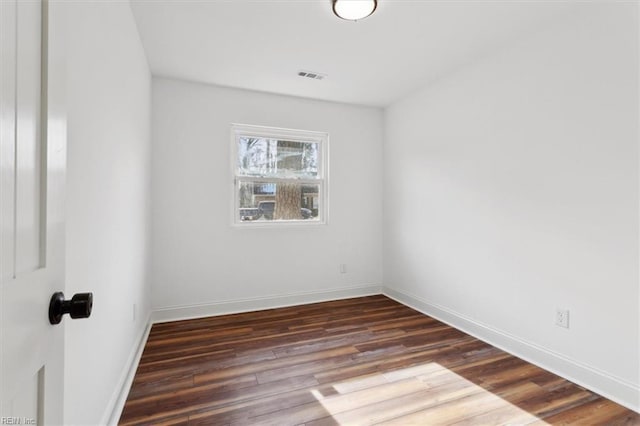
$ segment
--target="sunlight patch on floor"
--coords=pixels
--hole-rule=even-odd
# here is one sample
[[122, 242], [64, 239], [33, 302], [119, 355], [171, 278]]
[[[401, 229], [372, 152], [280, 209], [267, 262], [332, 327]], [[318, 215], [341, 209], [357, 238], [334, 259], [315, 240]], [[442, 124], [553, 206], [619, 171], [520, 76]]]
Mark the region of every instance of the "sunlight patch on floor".
[[429, 424], [429, 425], [458, 423], [463, 424], [526, 424], [534, 422], [539, 425], [547, 424], [534, 415], [509, 402], [505, 398], [518, 398], [524, 401], [524, 397], [540, 390], [539, 386], [530, 382], [515, 384], [501, 391], [501, 397], [434, 362], [432, 362], [389, 372], [373, 374], [356, 379], [333, 384], [330, 388], [314, 389], [310, 392], [339, 425], [365, 425], [379, 423], [404, 425], [413, 424]]

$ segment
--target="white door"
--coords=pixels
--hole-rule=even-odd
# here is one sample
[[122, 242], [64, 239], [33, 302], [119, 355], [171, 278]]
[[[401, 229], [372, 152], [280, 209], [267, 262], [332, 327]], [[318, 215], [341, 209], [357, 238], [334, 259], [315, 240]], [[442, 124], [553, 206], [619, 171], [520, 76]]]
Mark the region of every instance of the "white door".
[[54, 291], [64, 291], [64, 211], [63, 198], [66, 151], [66, 118], [64, 112], [64, 43], [58, 6], [37, 0], [0, 0], [0, 237], [0, 424], [23, 424], [53, 425], [62, 423], [64, 333], [63, 324], [54, 326], [49, 323], [48, 314], [49, 301]]

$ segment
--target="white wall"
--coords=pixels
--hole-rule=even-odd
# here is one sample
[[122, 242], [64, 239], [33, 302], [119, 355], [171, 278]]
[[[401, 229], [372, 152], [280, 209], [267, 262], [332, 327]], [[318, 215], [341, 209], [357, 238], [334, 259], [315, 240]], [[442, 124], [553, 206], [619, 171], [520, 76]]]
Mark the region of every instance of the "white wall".
[[[68, 53], [68, 101], [67, 264], [66, 296], [70, 297], [76, 292], [93, 291], [94, 305], [91, 318], [84, 320], [65, 319], [66, 337], [65, 382], [65, 424], [72, 425], [102, 424], [107, 421], [119, 392], [131, 357], [147, 324], [150, 307], [150, 283], [148, 275], [150, 191], [150, 121], [151, 77], [128, 2], [69, 2]], [[133, 303], [137, 303], [137, 319], [133, 321]]]
[[[154, 309], [181, 307], [186, 309], [171, 312], [167, 317], [198, 315], [264, 307], [328, 297], [337, 297], [378, 290], [382, 280], [381, 238], [381, 162], [382, 110], [360, 107], [155, 78], [153, 84], [152, 222], [153, 246], [152, 276], [153, 284], [152, 302]], [[230, 151], [231, 123], [237, 123], [329, 132], [329, 225], [241, 229], [231, 226], [232, 181]], [[347, 274], [339, 274], [339, 263], [347, 263]], [[200, 311], [193, 306], [211, 304]]]
[[[638, 15], [635, 3], [582, 5], [581, 12], [465, 68], [389, 107], [385, 112], [384, 281], [392, 295], [604, 393], [638, 409], [639, 360], [638, 183]], [[570, 330], [554, 326], [556, 307], [570, 309]]]

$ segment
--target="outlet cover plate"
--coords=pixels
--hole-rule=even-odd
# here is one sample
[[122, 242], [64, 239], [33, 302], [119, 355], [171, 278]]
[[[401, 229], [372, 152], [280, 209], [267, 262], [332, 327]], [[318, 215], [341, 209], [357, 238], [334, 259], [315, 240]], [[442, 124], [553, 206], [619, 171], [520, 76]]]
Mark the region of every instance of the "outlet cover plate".
[[570, 310], [566, 309], [557, 308], [556, 313], [556, 325], [565, 328], [569, 329], [569, 311]]

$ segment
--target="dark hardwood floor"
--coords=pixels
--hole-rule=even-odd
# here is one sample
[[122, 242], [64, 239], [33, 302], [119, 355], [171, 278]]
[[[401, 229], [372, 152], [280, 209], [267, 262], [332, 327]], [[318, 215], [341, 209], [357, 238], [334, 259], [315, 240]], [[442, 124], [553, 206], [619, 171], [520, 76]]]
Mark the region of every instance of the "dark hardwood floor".
[[472, 425], [525, 424], [640, 425], [640, 415], [593, 393], [383, 296], [372, 296], [256, 312], [158, 324], [153, 326], [120, 421], [121, 425], [223, 425], [227, 424], [294, 425], [359, 425], [380, 423], [399, 425]]

